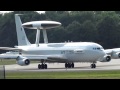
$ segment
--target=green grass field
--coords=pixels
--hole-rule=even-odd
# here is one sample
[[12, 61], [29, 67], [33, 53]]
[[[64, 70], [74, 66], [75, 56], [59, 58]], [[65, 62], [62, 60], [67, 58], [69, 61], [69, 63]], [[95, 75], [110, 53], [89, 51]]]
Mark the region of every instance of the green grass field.
[[64, 72], [6, 72], [6, 79], [120, 79], [120, 70], [117, 70], [113, 71], [86, 71], [72, 72], [66, 72], [68, 71]]
[[16, 64], [16, 60], [11, 60], [7, 59], [9, 60], [0, 60], [0, 65], [7, 65]]
[[[20, 71], [16, 72], [6, 72], [6, 79], [120, 79], [120, 70], [115, 70], [113, 71], [87, 71], [71, 72], [66, 72], [68, 71], [64, 72], [18, 72]], [[1, 62], [0, 60], [0, 65], [4, 65], [3, 64], [5, 65], [16, 64], [16, 60], [2, 60]], [[37, 61], [33, 61], [30, 63], [38, 63]]]

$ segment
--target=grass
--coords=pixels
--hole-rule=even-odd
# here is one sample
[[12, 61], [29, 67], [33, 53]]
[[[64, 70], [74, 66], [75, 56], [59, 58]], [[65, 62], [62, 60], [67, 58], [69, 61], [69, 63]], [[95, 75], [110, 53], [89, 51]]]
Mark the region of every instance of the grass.
[[8, 59], [9, 60], [0, 60], [0, 65], [7, 65], [16, 64], [16, 60], [12, 60]]
[[64, 72], [6, 72], [6, 79], [120, 79], [120, 71], [118, 70], [114, 70], [116, 71], [86, 71], [72, 72], [66, 72], [68, 71]]
[[[120, 79], [120, 70], [115, 70], [113, 71], [87, 71], [71, 72], [66, 72], [68, 71], [64, 72], [18, 72], [20, 71], [16, 72], [6, 72], [6, 79]], [[3, 64], [5, 65], [16, 64], [16, 60], [2, 60], [1, 62], [0, 60], [0, 65], [4, 65]], [[30, 63], [38, 63], [37, 61], [33, 61]]]

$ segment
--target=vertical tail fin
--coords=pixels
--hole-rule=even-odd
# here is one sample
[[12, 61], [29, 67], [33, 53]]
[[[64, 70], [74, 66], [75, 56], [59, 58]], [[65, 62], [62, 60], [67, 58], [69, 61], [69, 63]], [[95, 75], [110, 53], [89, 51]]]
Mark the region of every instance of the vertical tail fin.
[[20, 18], [18, 14], [15, 14], [15, 17], [16, 29], [17, 34], [18, 46], [29, 45], [31, 44], [28, 39], [26, 35], [23, 27], [22, 28], [22, 23]]

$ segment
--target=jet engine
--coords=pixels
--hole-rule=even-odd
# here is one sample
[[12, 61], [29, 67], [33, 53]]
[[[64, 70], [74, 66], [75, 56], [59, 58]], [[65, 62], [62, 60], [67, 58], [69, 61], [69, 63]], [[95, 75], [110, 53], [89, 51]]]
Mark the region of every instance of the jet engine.
[[117, 52], [113, 52], [111, 56], [113, 59], [119, 59], [120, 57], [120, 52], [115, 53]]
[[106, 55], [102, 58], [101, 62], [107, 62], [111, 61], [111, 56], [110, 55]]
[[16, 60], [17, 60], [17, 64], [21, 66], [26, 66], [30, 64], [30, 60], [22, 56], [18, 56]]

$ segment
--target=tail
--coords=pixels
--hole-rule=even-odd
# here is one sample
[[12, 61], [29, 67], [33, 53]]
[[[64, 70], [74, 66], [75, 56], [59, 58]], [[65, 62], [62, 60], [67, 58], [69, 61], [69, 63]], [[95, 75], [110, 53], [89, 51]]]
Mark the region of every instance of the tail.
[[29, 45], [31, 44], [28, 39], [26, 35], [23, 27], [22, 28], [22, 23], [20, 18], [18, 14], [15, 14], [15, 17], [16, 29], [17, 34], [18, 46]]

